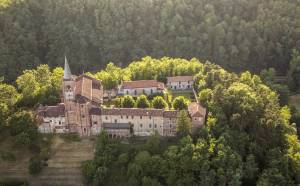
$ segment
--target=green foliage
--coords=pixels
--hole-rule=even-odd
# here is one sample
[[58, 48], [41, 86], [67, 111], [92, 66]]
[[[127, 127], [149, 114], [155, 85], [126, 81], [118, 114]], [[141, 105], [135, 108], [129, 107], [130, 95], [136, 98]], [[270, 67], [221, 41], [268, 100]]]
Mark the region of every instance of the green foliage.
[[191, 134], [191, 122], [187, 112], [185, 110], [181, 110], [178, 115], [177, 124], [176, 122], [176, 127], [177, 135], [180, 137], [184, 137]]
[[27, 111], [19, 111], [21, 112], [17, 112], [10, 116], [8, 123], [9, 128], [11, 136], [16, 136], [15, 141], [17, 145], [27, 146], [33, 143], [38, 138], [37, 125], [32, 113], [31, 113]]
[[141, 95], [137, 98], [136, 103], [136, 107], [139, 108], [149, 108], [150, 106], [150, 102], [148, 101], [147, 96], [143, 95]]
[[159, 133], [158, 135], [157, 133], [153, 135], [148, 138], [145, 144], [145, 150], [151, 153], [152, 154], [158, 154], [160, 153], [162, 148], [161, 149], [160, 138]]
[[292, 57], [291, 61], [290, 61], [288, 74], [289, 86], [291, 90], [296, 91], [299, 89], [300, 85], [300, 52], [296, 50], [293, 50]]
[[88, 160], [84, 162], [83, 162], [81, 166], [82, 172], [84, 177], [88, 183], [91, 183], [93, 181], [95, 172], [96, 170], [96, 168], [92, 160]]
[[124, 97], [122, 101], [122, 107], [125, 108], [133, 108], [135, 105], [135, 101], [132, 96], [127, 95], [125, 96]]
[[158, 96], [154, 97], [154, 98], [151, 103], [152, 103], [152, 107], [158, 109], [164, 109], [168, 108], [168, 104], [167, 103], [163, 98], [164, 97]]
[[63, 68], [56, 68], [51, 72], [48, 65], [39, 65], [36, 70], [25, 70], [22, 75], [18, 77], [16, 81], [18, 89], [22, 92], [22, 99], [20, 104], [26, 106], [32, 106], [38, 103], [44, 104], [51, 105], [55, 104], [59, 102], [59, 91], [61, 87], [61, 83], [63, 74]]
[[16, 104], [19, 100], [21, 96], [20, 95], [15, 88], [11, 85], [5, 84], [0, 82], [0, 103], [6, 104], [6, 105], [10, 107]]
[[177, 96], [179, 97], [176, 97], [173, 101], [172, 105], [175, 110], [184, 110], [184, 109], [186, 110], [188, 106], [189, 100], [182, 96]]
[[[244, 69], [251, 69], [257, 72], [268, 67], [273, 66], [278, 70], [283, 72], [287, 70], [292, 48], [299, 48], [299, 43], [297, 39], [299, 20], [297, 19], [299, 7], [298, 1], [273, 0], [267, 1], [253, 1], [231, 0], [225, 1], [213, 0], [209, 1], [205, 0], [176, 1], [164, 0], [157, 2], [151, 2], [147, 0], [135, 1], [124, 1], [120, 0], [108, 1], [74, 1], [66, 3], [62, 1], [33, 1], [29, 0], [15, 1], [11, 5], [9, 0], [2, 0], [0, 5], [7, 8], [0, 8], [1, 20], [5, 20], [7, 24], [3, 25], [1, 29], [2, 36], [0, 42], [0, 74], [4, 75], [6, 80], [11, 82], [25, 69], [35, 67], [43, 63], [52, 67], [63, 64], [63, 58], [65, 53], [69, 59], [73, 72], [78, 74], [88, 70], [92, 71], [105, 66], [107, 62], [111, 61], [124, 66], [130, 62], [149, 54], [156, 57], [169, 56], [181, 56], [185, 58], [197, 57], [206, 60], [214, 61], [229, 69], [237, 71]], [[138, 74], [151, 75], [151, 71], [142, 71]], [[158, 75], [158, 79], [164, 79], [163, 75]], [[115, 82], [114, 77], [111, 82]]]
[[0, 159], [4, 160], [2, 161], [7, 161], [12, 162], [16, 161], [16, 157], [15, 156], [12, 152], [6, 151], [0, 151]]
[[65, 140], [71, 142], [77, 142], [81, 141], [81, 139], [78, 133], [65, 133], [67, 134], [62, 134], [61, 137]]
[[32, 175], [37, 175], [42, 169], [42, 163], [39, 157], [34, 157], [30, 159], [28, 169], [29, 169], [29, 173]]

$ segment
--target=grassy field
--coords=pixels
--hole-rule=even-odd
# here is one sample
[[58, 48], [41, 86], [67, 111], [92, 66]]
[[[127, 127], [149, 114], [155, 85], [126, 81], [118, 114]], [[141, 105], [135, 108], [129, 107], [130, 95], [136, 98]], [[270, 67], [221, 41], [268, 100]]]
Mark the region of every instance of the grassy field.
[[194, 96], [193, 92], [192, 90], [178, 91], [168, 90], [168, 93], [172, 95], [173, 99], [179, 96], [182, 96], [192, 101], [195, 99]]
[[29, 160], [33, 154], [26, 148], [16, 147], [14, 143], [14, 138], [9, 135], [8, 132], [9, 131], [5, 131], [0, 134], [0, 185], [4, 185], [9, 182], [10, 183], [15, 183], [15, 185], [18, 181], [27, 180], [27, 179], [29, 175], [28, 170], [28, 166]]
[[289, 103], [294, 106], [295, 106], [295, 107], [299, 112], [300, 110], [300, 94], [295, 95], [291, 96], [290, 97]]

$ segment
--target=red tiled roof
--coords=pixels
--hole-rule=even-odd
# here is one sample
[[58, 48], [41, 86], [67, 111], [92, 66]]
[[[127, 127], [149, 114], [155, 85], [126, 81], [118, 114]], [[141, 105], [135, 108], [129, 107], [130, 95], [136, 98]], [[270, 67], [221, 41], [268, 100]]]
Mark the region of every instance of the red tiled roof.
[[99, 108], [92, 107], [94, 108], [91, 108], [89, 112], [91, 116], [92, 115], [101, 115], [101, 109]]
[[47, 106], [43, 107], [43, 109], [38, 111], [38, 115], [42, 117], [53, 117], [64, 116], [65, 114], [65, 106], [62, 104], [55, 106]]
[[167, 81], [170, 82], [182, 82], [193, 81], [193, 76], [175, 76], [173, 77], [167, 77]]
[[104, 115], [122, 115], [145, 116], [163, 116], [163, 110], [161, 109], [149, 109], [131, 108], [114, 108], [110, 109], [104, 108], [102, 109], [101, 110], [101, 114]]
[[157, 80], [141, 80], [137, 81], [126, 81], [122, 83], [121, 88], [122, 89], [127, 89], [144, 88], [148, 88], [155, 87], [160, 89], [164, 89], [164, 83], [156, 81]]
[[164, 111], [163, 116], [163, 117], [170, 118], [176, 118], [178, 114], [178, 111], [177, 110], [173, 110], [171, 111]]
[[188, 106], [188, 110], [189, 114], [193, 117], [205, 117], [206, 113], [206, 108], [205, 108], [198, 103], [194, 102], [190, 103]]

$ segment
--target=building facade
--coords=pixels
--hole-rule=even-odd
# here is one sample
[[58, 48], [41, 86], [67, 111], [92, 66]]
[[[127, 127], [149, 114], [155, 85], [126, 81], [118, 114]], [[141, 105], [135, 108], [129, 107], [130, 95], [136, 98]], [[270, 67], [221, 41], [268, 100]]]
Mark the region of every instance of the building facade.
[[[66, 59], [65, 64], [64, 76], [62, 82], [62, 86], [61, 103], [55, 106], [40, 106], [37, 110], [37, 116], [39, 120], [39, 131], [43, 133], [77, 133], [83, 136], [97, 135], [104, 129], [112, 137], [128, 137], [133, 135], [138, 136], [149, 136], [156, 133], [162, 136], [176, 136], [176, 126], [178, 111], [175, 110], [131, 108], [102, 108], [104, 94], [103, 87], [100, 81], [86, 75], [82, 75], [77, 77], [72, 75]], [[124, 82], [119, 90], [127, 95], [137, 96], [141, 94], [150, 95], [156, 93], [162, 93], [164, 90], [164, 84], [153, 80], [142, 80], [144, 81]], [[193, 131], [198, 129], [204, 124], [206, 111], [199, 103], [190, 103], [188, 110], [189, 114], [193, 122]]]
[[175, 76], [173, 77], [167, 77], [167, 86], [169, 89], [176, 90], [185, 90], [192, 89], [193, 87], [194, 82], [193, 77], [194, 76]]
[[151, 95], [159, 93], [163, 93], [165, 92], [165, 88], [164, 83], [156, 81], [157, 80], [142, 80], [138, 81], [126, 81], [122, 83], [119, 89], [118, 94], [121, 95], [132, 95], [130, 96], [136, 97], [143, 94], [148, 95], [148, 96]]

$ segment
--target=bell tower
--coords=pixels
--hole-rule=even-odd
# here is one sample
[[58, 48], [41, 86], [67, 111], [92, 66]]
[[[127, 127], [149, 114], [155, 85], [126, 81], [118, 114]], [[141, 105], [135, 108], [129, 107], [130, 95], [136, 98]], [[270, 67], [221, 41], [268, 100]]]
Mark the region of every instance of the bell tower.
[[63, 97], [62, 95], [63, 100], [62, 100], [64, 103], [72, 101], [74, 101], [75, 97], [75, 82], [72, 77], [71, 71], [66, 57], [65, 56], [64, 72], [63, 81], [62, 86], [63, 84]]

